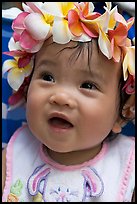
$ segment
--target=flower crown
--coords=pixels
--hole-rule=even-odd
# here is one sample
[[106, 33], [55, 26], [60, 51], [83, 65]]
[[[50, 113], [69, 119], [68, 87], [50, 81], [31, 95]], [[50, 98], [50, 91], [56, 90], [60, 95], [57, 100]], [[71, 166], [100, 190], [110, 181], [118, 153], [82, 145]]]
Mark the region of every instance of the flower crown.
[[12, 24], [13, 34], [8, 44], [9, 52], [5, 52], [3, 53], [15, 58], [13, 59], [8, 59], [3, 64], [3, 74], [7, 71], [7, 79], [9, 84], [15, 92], [13, 94], [9, 99], [9, 105], [15, 105], [22, 99], [29, 81], [30, 76], [32, 72], [34, 56], [41, 48], [45, 40], [52, 36], [54, 42], [61, 44], [67, 44], [70, 40], [75, 41], [87, 42], [92, 40], [92, 38], [97, 39], [100, 51], [109, 59], [113, 59], [116, 63], [120, 61], [122, 55], [123, 63], [123, 76], [125, 83], [123, 90], [128, 94], [134, 94], [135, 72], [135, 46], [132, 46], [132, 41], [128, 37], [128, 31], [134, 23], [134, 17], [126, 21], [122, 15], [118, 12], [117, 5], [112, 9], [111, 2], [105, 2], [104, 13], [94, 12], [95, 8], [93, 2], [80, 2], [82, 3], [74, 2], [27, 2], [21, 4], [24, 11], [20, 11], [20, 14], [14, 19]]

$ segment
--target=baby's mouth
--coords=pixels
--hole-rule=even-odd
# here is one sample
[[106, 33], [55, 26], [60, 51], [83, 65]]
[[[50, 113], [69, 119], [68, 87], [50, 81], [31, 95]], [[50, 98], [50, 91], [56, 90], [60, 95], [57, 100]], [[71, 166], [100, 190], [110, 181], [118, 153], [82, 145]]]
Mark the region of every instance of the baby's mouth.
[[68, 120], [58, 117], [53, 117], [49, 119], [48, 122], [52, 127], [63, 129], [68, 129], [73, 127], [73, 124], [68, 121]]

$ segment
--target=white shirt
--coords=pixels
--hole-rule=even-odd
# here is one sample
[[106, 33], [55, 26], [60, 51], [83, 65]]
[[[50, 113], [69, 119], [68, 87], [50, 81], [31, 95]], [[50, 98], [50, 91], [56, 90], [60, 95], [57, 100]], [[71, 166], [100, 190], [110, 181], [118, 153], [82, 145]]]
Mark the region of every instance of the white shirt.
[[27, 125], [24, 125], [15, 132], [10, 141], [7, 147], [7, 154], [6, 181], [2, 201], [4, 202], [8, 201], [25, 202], [97, 202], [131, 202], [131, 200], [135, 184], [135, 158], [134, 151], [135, 147], [134, 142], [134, 138], [121, 135], [109, 142], [104, 142], [102, 149], [96, 157], [79, 165], [66, 166], [55, 162], [43, 151], [42, 145], [31, 133]]

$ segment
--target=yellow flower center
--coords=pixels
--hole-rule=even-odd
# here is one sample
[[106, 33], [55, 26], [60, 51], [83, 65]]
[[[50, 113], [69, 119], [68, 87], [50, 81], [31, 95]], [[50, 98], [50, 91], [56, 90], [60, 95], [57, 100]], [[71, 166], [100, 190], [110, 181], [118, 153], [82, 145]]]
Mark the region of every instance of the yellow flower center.
[[45, 16], [42, 17], [43, 21], [47, 23], [48, 25], [49, 23], [51, 27], [53, 24], [54, 18], [55, 17], [49, 14], [42, 14]]

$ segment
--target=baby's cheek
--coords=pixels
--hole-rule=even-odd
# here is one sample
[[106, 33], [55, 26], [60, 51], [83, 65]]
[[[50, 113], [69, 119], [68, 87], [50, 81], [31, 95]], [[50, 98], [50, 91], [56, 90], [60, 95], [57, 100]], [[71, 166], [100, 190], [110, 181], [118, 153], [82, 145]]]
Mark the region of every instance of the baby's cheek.
[[35, 102], [31, 100], [30, 99], [29, 97], [26, 105], [26, 118], [29, 124], [31, 124], [36, 116], [35, 116], [37, 111], [35, 110], [37, 110], [35, 106]]

